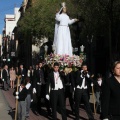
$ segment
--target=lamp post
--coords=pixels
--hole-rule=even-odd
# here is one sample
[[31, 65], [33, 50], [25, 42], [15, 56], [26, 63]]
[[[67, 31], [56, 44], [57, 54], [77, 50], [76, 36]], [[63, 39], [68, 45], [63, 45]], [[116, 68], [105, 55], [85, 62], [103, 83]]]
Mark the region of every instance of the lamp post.
[[84, 52], [85, 47], [82, 45], [81, 44], [80, 49], [81, 53], [85, 53]]
[[86, 61], [86, 54], [84, 52], [85, 46], [81, 45], [80, 48], [80, 56], [82, 56], [84, 61]]

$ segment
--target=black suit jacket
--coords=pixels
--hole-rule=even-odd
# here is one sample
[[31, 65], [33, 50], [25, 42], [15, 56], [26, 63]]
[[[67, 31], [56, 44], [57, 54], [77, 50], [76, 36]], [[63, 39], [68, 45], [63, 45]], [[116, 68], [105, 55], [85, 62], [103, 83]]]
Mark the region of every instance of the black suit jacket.
[[101, 86], [99, 86], [98, 81], [99, 80], [95, 80], [94, 83], [94, 88], [95, 92], [103, 92], [101, 91], [103, 83], [103, 78], [102, 81]]
[[[54, 73], [54, 71], [52, 71], [49, 75], [47, 80], [46, 89], [46, 94], [49, 94], [49, 88], [51, 84], [51, 90], [53, 88], [54, 90], [55, 86]], [[65, 88], [65, 87], [64, 84], [65, 86], [64, 81], [64, 73], [60, 72], [59, 73], [60, 79], [62, 80], [63, 88]]]
[[42, 69], [38, 68], [40, 69], [34, 70], [33, 80], [34, 78], [33, 83], [33, 88], [36, 88], [37, 82], [42, 83], [40, 84], [45, 84], [44, 78], [44, 74], [43, 69]]
[[113, 75], [112, 77], [108, 79], [103, 82], [102, 93], [101, 106], [102, 112], [101, 116], [102, 114], [102, 118], [108, 118], [108, 115], [116, 115], [120, 116], [120, 84]]
[[[83, 77], [82, 79], [83, 75], [82, 74], [79, 70], [77, 73], [77, 77], [75, 83], [76, 87], [77, 85], [81, 86], [83, 81]], [[93, 80], [92, 79], [87, 77], [87, 75], [85, 75], [85, 84], [88, 88], [90, 85], [92, 81], [93, 83]], [[90, 75], [89, 72], [88, 74]], [[80, 76], [82, 75], [82, 77]]]
[[[21, 92], [20, 91], [20, 87], [19, 85], [18, 92], [19, 92], [18, 97], [19, 97], [18, 101], [25, 101], [25, 100], [27, 96], [28, 92], [25, 86], [24, 88], [23, 88]], [[14, 96], [16, 96], [17, 87], [16, 89], [15, 87], [15, 91], [13, 93]]]
[[4, 79], [4, 81], [8, 82], [8, 78], [7, 71], [4, 69], [3, 68], [2, 75], [2, 79]]
[[72, 92], [75, 86], [75, 82], [73, 74], [73, 72], [72, 72], [68, 73], [68, 74], [64, 76], [64, 81], [65, 85], [70, 84], [71, 84], [70, 87], [70, 92]]
[[23, 70], [19, 69], [18, 71], [18, 75], [21, 75], [21, 79], [24, 80], [26, 78], [27, 74], [25, 69], [23, 67]]

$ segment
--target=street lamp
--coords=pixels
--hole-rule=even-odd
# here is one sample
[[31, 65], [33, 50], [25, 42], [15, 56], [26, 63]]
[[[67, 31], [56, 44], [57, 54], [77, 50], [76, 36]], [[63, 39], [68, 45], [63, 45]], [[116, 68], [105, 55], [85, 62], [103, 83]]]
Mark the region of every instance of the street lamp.
[[80, 51], [83, 53], [85, 48], [82, 44], [80, 47]]
[[80, 52], [81, 50], [80, 55], [81, 56], [82, 56], [84, 61], [86, 61], [86, 54], [84, 52], [85, 46], [81, 45], [80, 48]]
[[5, 60], [7, 59], [3, 58], [3, 62], [7, 61]]

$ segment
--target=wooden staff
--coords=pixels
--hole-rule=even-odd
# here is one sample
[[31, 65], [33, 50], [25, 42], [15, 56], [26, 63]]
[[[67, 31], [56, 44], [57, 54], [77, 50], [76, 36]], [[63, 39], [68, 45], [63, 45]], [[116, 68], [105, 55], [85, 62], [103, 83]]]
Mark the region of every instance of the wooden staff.
[[95, 98], [94, 89], [92, 85], [92, 92], [93, 98], [94, 108], [94, 112], [96, 116], [96, 111], [95, 102]]
[[[15, 116], [15, 120], [17, 120], [17, 116], [18, 108], [18, 99], [16, 99], [16, 105]], [[20, 76], [16, 76], [17, 78], [17, 91], [16, 92], [18, 92], [18, 88], [20, 83], [21, 74]], [[16, 94], [17, 93], [15, 93], [15, 94]]]
[[[95, 116], [96, 114], [96, 110], [95, 103], [95, 99], [94, 88], [92, 84], [92, 94], [93, 98], [94, 110]], [[90, 77], [93, 78], [95, 76], [93, 75]]]

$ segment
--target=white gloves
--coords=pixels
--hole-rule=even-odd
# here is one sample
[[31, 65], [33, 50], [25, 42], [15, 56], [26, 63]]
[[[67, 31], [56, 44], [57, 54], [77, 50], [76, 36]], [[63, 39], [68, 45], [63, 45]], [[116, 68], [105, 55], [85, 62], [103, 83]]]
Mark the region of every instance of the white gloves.
[[91, 83], [91, 87], [93, 87], [93, 83]]
[[104, 118], [106, 119], [102, 119], [105, 120], [110, 120], [108, 118]]
[[31, 85], [29, 82], [26, 86], [26, 89], [29, 89]]
[[16, 96], [18, 96], [19, 92], [16, 92]]
[[75, 87], [74, 90], [75, 92]]
[[4, 79], [1, 80], [4, 82]]
[[46, 96], [47, 101], [48, 100], [50, 99], [50, 98], [48, 94]]
[[34, 87], [33, 90], [33, 94], [36, 93], [36, 89]]
[[87, 72], [87, 78], [90, 78], [90, 76]]
[[31, 99], [31, 102], [33, 102], [33, 99]]
[[19, 99], [19, 96], [16, 96], [16, 99]]

